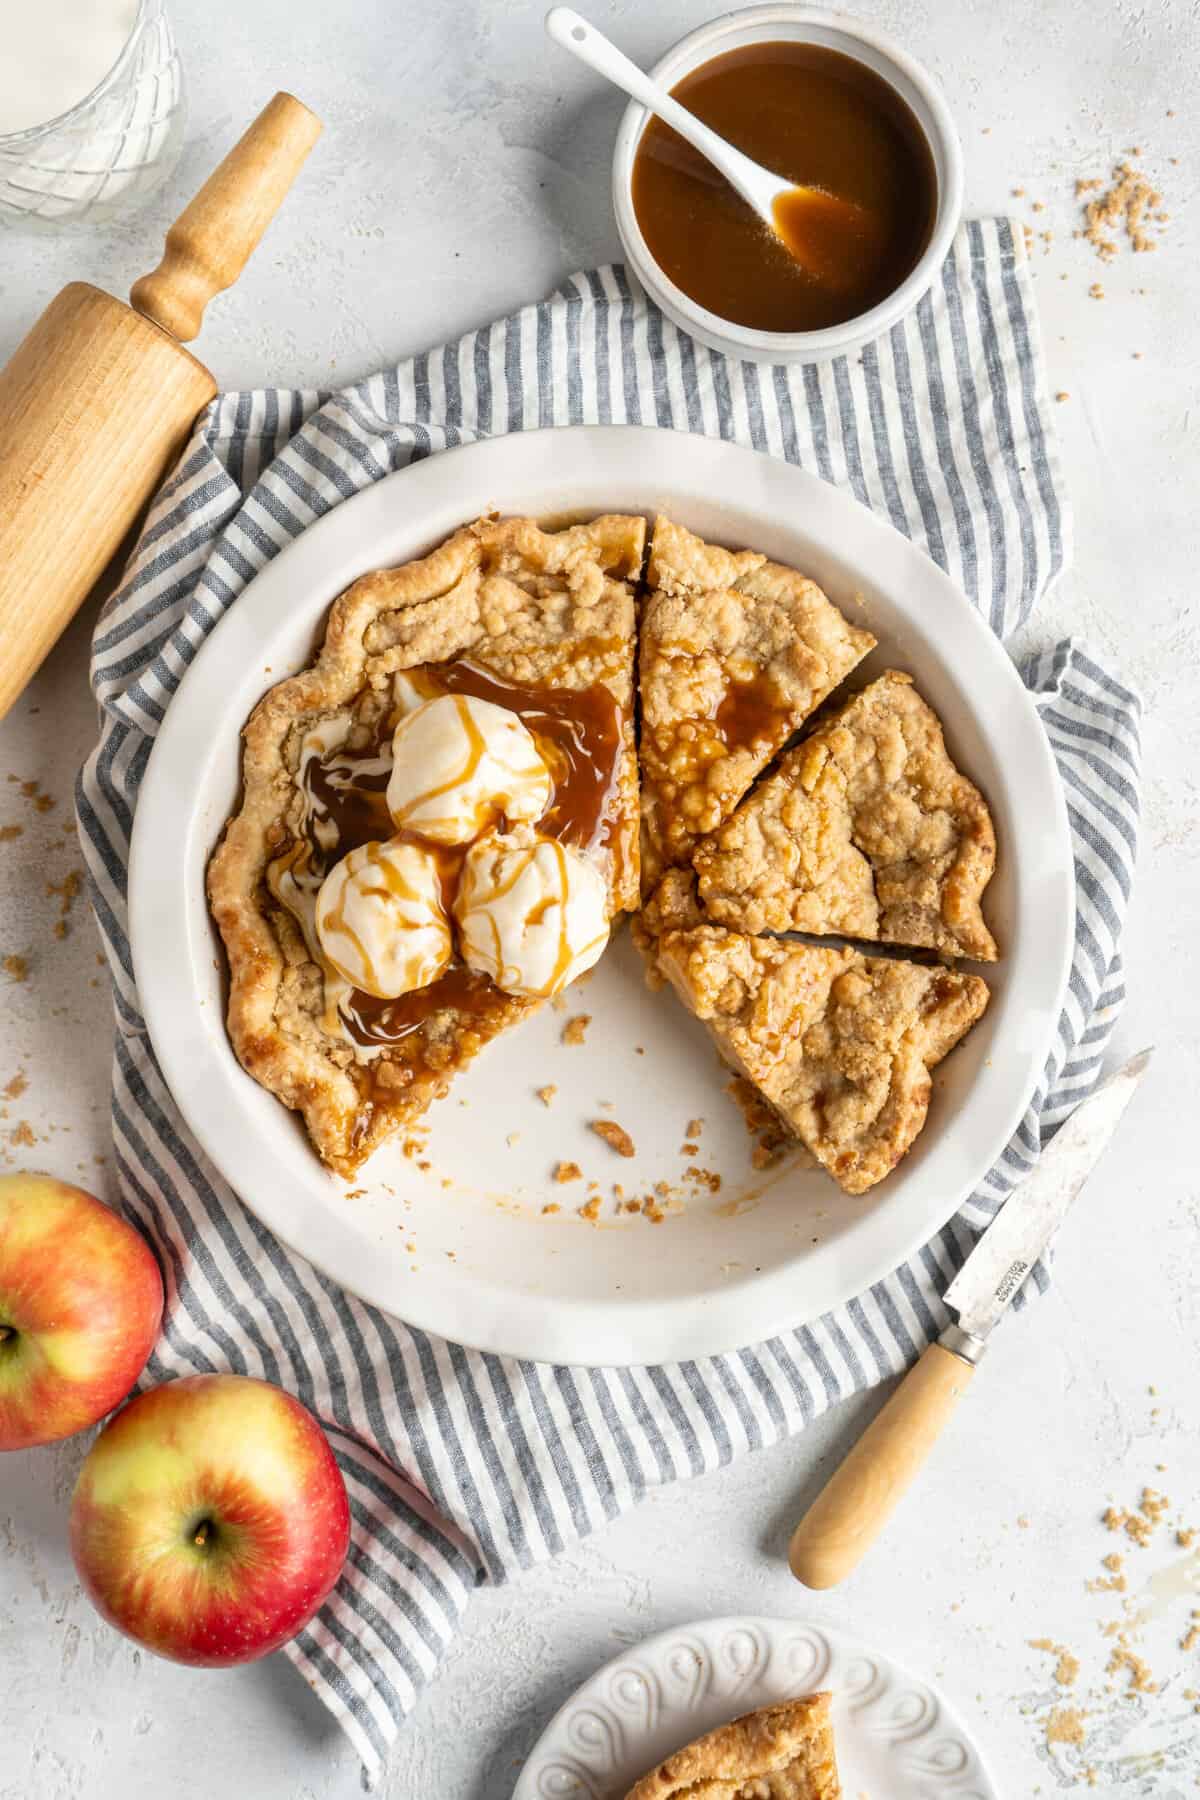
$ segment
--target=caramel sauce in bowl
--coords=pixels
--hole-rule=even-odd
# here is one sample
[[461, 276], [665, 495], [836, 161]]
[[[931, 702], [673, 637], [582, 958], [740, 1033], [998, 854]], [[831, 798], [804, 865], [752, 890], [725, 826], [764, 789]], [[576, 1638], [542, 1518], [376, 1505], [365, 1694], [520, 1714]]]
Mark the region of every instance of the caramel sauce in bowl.
[[907, 53], [865, 24], [841, 15], [794, 4], [760, 5], [719, 18], [682, 39], [650, 73], [737, 147], [780, 175], [860, 205], [861, 242], [846, 234], [845, 217], [822, 220], [819, 207], [797, 212], [797, 246], [809, 252], [809, 269], [802, 268], [713, 171], [702, 173], [702, 160], [635, 102], [627, 108], [617, 137], [613, 170], [614, 209], [629, 269], [657, 305], [689, 336], [733, 358], [779, 363], [820, 361], [855, 350], [886, 332], [928, 292], [948, 252], [962, 211], [962, 156], [955, 127], [937, 84]]

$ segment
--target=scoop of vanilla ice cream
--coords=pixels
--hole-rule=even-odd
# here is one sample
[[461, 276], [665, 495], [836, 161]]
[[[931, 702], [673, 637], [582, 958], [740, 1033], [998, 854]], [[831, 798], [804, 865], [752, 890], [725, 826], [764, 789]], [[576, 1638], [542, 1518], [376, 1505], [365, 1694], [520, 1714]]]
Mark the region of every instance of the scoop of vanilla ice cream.
[[323, 953], [336, 970], [357, 989], [380, 998], [394, 998], [429, 984], [444, 971], [452, 955], [452, 934], [443, 902], [438, 866], [433, 852], [414, 844], [392, 841], [367, 843], [352, 850], [329, 871], [316, 897], [315, 930]]
[[549, 997], [559, 992], [598, 960], [608, 940], [607, 889], [601, 873], [578, 851], [527, 829], [516, 834], [489, 833], [467, 852], [454, 905], [462, 955], [471, 967], [488, 975], [504, 992], [525, 997]]
[[385, 796], [394, 824], [437, 842], [452, 845], [467, 844], [503, 817], [509, 824], [534, 823], [545, 813], [553, 793], [550, 774], [531, 733], [517, 714], [488, 701], [461, 694], [446, 694], [426, 701], [400, 719], [393, 737], [394, 765]]

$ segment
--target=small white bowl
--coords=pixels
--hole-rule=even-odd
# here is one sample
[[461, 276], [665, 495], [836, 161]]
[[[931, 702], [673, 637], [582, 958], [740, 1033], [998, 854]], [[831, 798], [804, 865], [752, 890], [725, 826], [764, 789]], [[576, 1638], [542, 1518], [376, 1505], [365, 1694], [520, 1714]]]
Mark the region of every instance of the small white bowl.
[[784, 41], [810, 43], [842, 52], [868, 67], [892, 86], [913, 112], [927, 139], [934, 162], [938, 205], [929, 243], [914, 269], [892, 293], [872, 309], [839, 325], [808, 332], [781, 333], [740, 326], [702, 307], [668, 278], [652, 256], [638, 222], [632, 200], [632, 176], [635, 153], [649, 115], [643, 106], [632, 101], [623, 115], [614, 150], [613, 195], [616, 220], [630, 270], [657, 305], [694, 339], [731, 357], [773, 363], [822, 361], [856, 350], [884, 333], [915, 306], [929, 288], [946, 256], [960, 220], [963, 197], [963, 159], [958, 135], [942, 92], [929, 73], [887, 37], [845, 14], [786, 3], [754, 6], [719, 17], [684, 37], [650, 70], [654, 79], [669, 89], [694, 70], [722, 54], [751, 44]]

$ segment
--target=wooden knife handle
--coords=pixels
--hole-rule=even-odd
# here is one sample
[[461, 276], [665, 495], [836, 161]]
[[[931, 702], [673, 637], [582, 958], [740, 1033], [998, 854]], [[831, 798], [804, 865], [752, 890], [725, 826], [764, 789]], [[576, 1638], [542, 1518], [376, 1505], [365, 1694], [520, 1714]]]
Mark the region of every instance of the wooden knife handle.
[[936, 1342], [930, 1345], [837, 1469], [795, 1530], [788, 1553], [791, 1571], [802, 1584], [815, 1589], [831, 1587], [847, 1577], [873, 1543], [919, 1472], [974, 1374], [973, 1365]]
[[188, 342], [198, 335], [207, 303], [237, 279], [292, 184], [322, 128], [320, 120], [292, 94], [277, 93], [167, 232], [165, 253], [157, 269], [136, 281], [129, 297], [134, 308], [178, 340]]

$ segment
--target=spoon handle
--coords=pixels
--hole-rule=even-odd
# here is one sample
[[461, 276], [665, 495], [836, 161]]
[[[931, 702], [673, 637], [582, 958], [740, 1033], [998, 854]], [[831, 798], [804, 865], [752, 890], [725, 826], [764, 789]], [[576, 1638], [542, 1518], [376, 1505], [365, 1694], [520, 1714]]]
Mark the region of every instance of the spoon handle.
[[554, 41], [658, 116], [718, 168], [756, 211], [768, 216], [774, 188], [786, 187], [714, 132], [642, 71], [599, 31], [570, 7], [556, 5], [546, 14], [545, 30]]

